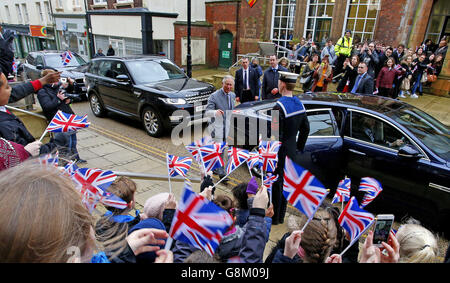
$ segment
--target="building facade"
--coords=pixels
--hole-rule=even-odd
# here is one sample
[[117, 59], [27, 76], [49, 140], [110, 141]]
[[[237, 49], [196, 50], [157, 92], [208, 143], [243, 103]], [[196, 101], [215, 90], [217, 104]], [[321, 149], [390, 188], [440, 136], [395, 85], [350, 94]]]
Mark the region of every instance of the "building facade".
[[28, 52], [36, 50], [52, 49], [56, 49], [56, 43], [55, 30], [53, 22], [51, 4], [49, 1], [35, 0], [37, 1], [3, 0], [0, 3], [0, 23], [4, 30], [10, 30], [15, 32], [16, 36], [14, 43], [15, 43], [15, 49], [16, 57], [23, 58], [27, 56]]

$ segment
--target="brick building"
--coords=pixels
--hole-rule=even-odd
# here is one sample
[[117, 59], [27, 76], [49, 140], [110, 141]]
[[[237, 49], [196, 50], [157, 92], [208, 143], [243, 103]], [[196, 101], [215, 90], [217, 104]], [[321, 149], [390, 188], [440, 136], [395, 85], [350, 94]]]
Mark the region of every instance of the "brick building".
[[[341, 37], [346, 30], [351, 30], [355, 41], [378, 40], [388, 45], [397, 45], [401, 43], [413, 48], [421, 44], [427, 38], [431, 38], [436, 44], [442, 36], [450, 34], [450, 6], [447, 0], [284, 0], [257, 0], [254, 6], [250, 7], [245, 0], [230, 0], [226, 1], [206, 1], [204, 7], [206, 11], [205, 21], [192, 23], [191, 31], [193, 40], [198, 41], [204, 41], [205, 47], [206, 65], [227, 67], [236, 61], [236, 55], [259, 52], [258, 41], [267, 42], [271, 41], [287, 47], [292, 40], [297, 40], [302, 37], [309, 38], [319, 45], [323, 44], [328, 37], [335, 41]], [[187, 35], [187, 27], [186, 22], [178, 21], [174, 23], [175, 35], [175, 53], [174, 58], [177, 64], [185, 65], [185, 60], [182, 51], [186, 48], [182, 45]], [[278, 50], [278, 57], [284, 56], [284, 52]], [[229, 55], [232, 60], [226, 60]]]

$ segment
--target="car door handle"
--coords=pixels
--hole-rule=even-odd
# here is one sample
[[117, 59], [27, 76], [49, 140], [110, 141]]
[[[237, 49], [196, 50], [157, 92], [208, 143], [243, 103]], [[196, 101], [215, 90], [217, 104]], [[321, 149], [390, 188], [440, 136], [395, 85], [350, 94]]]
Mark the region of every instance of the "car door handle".
[[349, 149], [349, 151], [359, 155], [361, 155], [365, 156], [366, 154], [362, 152], [352, 149]]

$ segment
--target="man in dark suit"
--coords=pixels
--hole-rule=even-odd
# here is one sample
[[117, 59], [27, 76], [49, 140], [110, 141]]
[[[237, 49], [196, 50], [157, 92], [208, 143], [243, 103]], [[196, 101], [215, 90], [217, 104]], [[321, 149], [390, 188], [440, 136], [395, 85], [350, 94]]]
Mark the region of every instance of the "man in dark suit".
[[258, 87], [258, 82], [259, 78], [258, 73], [254, 69], [249, 66], [249, 60], [246, 56], [242, 60], [242, 68], [236, 71], [235, 78], [235, 87], [236, 101], [243, 103], [249, 101], [258, 100], [258, 96], [259, 92]]
[[368, 67], [366, 63], [365, 62], [361, 62], [358, 67], [358, 75], [356, 78], [354, 86], [351, 91], [351, 93], [358, 94], [373, 94], [374, 90], [374, 81], [372, 77], [367, 73], [368, 69]]
[[277, 59], [276, 55], [271, 55], [269, 60], [270, 66], [264, 73], [263, 78], [261, 94], [262, 94], [262, 100], [280, 98], [281, 96], [278, 89], [279, 71], [289, 72], [287, 69], [279, 65]]

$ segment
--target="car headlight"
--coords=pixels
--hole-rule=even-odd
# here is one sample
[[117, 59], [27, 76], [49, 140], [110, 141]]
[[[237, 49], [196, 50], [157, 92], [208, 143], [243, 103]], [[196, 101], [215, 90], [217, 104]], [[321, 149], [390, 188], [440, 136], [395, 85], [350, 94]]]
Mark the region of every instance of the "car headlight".
[[168, 104], [180, 105], [185, 104], [186, 104], [186, 100], [181, 98], [160, 98], [162, 101]]

